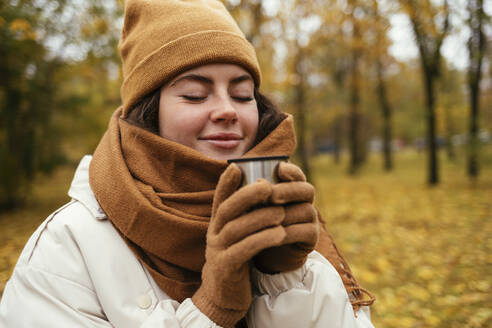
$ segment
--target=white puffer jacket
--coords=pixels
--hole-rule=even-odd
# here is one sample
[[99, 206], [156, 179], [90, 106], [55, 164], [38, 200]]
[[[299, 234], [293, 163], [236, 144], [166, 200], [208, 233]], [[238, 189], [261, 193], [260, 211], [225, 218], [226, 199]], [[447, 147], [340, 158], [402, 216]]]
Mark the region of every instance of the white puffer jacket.
[[[69, 191], [72, 201], [56, 211], [45, 220], [28, 241], [6, 286], [0, 304], [0, 328], [62, 328], [103, 327], [131, 328], [218, 327], [196, 308], [190, 298], [181, 303], [169, 298], [156, 284], [153, 279], [127, 246], [100, 208], [89, 186], [88, 173], [91, 157], [86, 155], [80, 163]], [[355, 317], [350, 302], [339, 275], [329, 262], [317, 252], [312, 252], [304, 266], [296, 271], [274, 275], [267, 275], [256, 271], [252, 273], [252, 281], [256, 291], [247, 319], [249, 327], [372, 327], [368, 309], [363, 307]]]

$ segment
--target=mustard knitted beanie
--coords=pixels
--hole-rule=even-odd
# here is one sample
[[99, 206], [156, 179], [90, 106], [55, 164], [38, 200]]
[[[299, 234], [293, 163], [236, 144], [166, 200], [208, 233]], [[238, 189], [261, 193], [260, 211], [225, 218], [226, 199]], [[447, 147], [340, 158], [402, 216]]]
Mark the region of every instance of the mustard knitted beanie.
[[125, 117], [132, 106], [143, 97], [161, 86], [177, 75], [193, 67], [213, 63], [230, 63], [240, 65], [250, 72], [258, 87], [262, 76], [253, 46], [249, 43], [227, 10], [221, 2], [216, 0], [126, 0], [124, 23], [119, 49], [122, 57], [124, 81], [121, 88], [121, 94], [123, 105], [122, 117]]

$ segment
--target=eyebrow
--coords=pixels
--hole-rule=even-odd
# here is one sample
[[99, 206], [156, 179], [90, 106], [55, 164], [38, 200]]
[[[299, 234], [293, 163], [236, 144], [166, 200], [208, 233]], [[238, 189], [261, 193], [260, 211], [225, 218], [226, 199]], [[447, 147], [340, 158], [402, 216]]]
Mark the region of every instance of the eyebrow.
[[[209, 78], [202, 75], [196, 74], [189, 74], [181, 77], [174, 81], [170, 86], [173, 87], [179, 82], [185, 80], [187, 80], [199, 82], [207, 84], [212, 85], [214, 84], [213, 80]], [[250, 75], [245, 74], [234, 78], [229, 81], [232, 84], [238, 84], [244, 81], [248, 81], [248, 80], [253, 82], [253, 80]]]
[[241, 82], [246, 81], [250, 80], [249, 81], [253, 82], [252, 76], [245, 74], [238, 77], [234, 78], [230, 80], [230, 83], [235, 84], [239, 84]]

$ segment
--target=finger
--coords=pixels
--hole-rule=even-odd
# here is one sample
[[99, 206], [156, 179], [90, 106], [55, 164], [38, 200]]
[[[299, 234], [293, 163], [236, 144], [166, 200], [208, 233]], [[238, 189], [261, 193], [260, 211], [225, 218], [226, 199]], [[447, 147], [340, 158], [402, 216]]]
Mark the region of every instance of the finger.
[[317, 218], [317, 214], [316, 210], [312, 204], [307, 202], [300, 203], [294, 204], [284, 206], [285, 212], [285, 217], [282, 223], [283, 226], [286, 226], [294, 224], [303, 223], [309, 223], [314, 222]]
[[271, 206], [263, 208], [257, 209], [241, 216], [225, 224], [221, 231], [209, 242], [213, 243], [225, 248], [240, 241], [250, 235], [262, 230], [280, 225], [284, 221], [285, 213], [284, 208], [280, 206]]
[[278, 166], [277, 173], [278, 180], [283, 182], [298, 181], [306, 181], [306, 177], [300, 168], [295, 165], [291, 163], [285, 162], [280, 162]]
[[226, 169], [222, 174], [219, 179], [214, 196], [212, 210], [212, 216], [214, 216], [219, 205], [232, 194], [237, 190], [240, 185], [242, 178], [242, 174], [240, 169], [236, 164], [232, 163]]
[[234, 267], [238, 267], [250, 260], [261, 251], [261, 250], [280, 245], [284, 239], [286, 235], [284, 228], [280, 225], [275, 227], [266, 229], [247, 237], [239, 242], [232, 245], [223, 253], [225, 263], [228, 263]]
[[291, 244], [295, 244], [303, 249], [312, 250], [316, 245], [318, 241], [319, 237], [319, 225], [314, 223], [304, 223], [300, 224], [291, 225], [285, 228], [286, 236], [282, 244], [284, 245]]
[[220, 231], [225, 224], [246, 212], [248, 210], [257, 205], [266, 203], [270, 196], [272, 191], [272, 186], [267, 180], [260, 179], [256, 183], [248, 185], [236, 191], [228, 198], [223, 201], [218, 207], [215, 216], [211, 222], [209, 229], [212, 229], [212, 232], [216, 234]]
[[312, 203], [314, 199], [314, 187], [310, 184], [306, 182], [286, 182], [273, 185], [272, 190], [272, 194], [270, 198], [270, 202], [274, 204], [285, 204], [295, 202], [307, 202]]

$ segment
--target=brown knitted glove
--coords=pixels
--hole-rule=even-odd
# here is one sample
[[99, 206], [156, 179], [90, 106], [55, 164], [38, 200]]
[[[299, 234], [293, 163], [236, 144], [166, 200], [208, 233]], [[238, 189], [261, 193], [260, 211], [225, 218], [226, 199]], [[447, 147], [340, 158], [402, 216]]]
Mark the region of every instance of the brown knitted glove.
[[281, 246], [270, 248], [262, 251], [254, 259], [255, 265], [260, 271], [271, 274], [294, 270], [302, 266], [305, 262], [309, 253], [314, 249], [318, 241], [320, 227], [316, 210], [312, 204], [314, 197], [314, 187], [306, 181], [305, 175], [298, 167], [290, 163], [280, 162], [278, 170], [278, 178], [281, 182], [273, 186], [272, 196], [270, 198], [270, 203], [274, 204], [283, 205], [285, 212], [285, 218], [282, 224], [285, 228], [286, 233], [286, 237], [283, 241]]
[[233, 327], [247, 312], [252, 301], [250, 279], [250, 259], [264, 249], [280, 245], [286, 236], [284, 229], [281, 224], [284, 218], [284, 209], [280, 206], [257, 207], [258, 205], [265, 204], [272, 195], [272, 185], [264, 179], [235, 191], [241, 184], [241, 171], [235, 164], [231, 164], [221, 176], [215, 192], [211, 220], [207, 233], [206, 260], [202, 272], [202, 284], [192, 298], [193, 302], [199, 310], [220, 326], [227, 327]]

